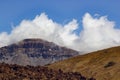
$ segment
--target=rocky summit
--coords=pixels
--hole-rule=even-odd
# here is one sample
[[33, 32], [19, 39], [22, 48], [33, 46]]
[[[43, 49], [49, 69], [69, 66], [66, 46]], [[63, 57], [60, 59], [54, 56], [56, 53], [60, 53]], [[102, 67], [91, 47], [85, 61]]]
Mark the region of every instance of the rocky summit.
[[67, 48], [58, 46], [55, 44], [54, 43], [45, 41], [40, 39], [26, 39], [24, 40], [14, 44], [11, 44], [11, 45], [0, 48], [0, 62], [3, 62], [11, 64], [27, 65], [33, 65], [35, 66], [40, 65], [44, 65], [52, 63], [58, 61], [70, 58], [71, 57], [75, 56], [79, 54], [78, 52]]

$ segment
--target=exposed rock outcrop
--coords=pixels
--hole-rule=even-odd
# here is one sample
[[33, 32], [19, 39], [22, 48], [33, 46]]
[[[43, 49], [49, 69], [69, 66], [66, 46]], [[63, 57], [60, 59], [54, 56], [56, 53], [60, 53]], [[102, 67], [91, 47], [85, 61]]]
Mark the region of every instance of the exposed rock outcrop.
[[0, 63], [0, 80], [96, 80], [93, 78], [89, 78], [89, 79], [83, 76], [79, 73], [75, 72], [66, 72], [66, 73], [61, 70], [53, 70], [46, 67], [36, 66], [37, 67], [29, 66], [20, 66], [13, 64], [15, 65], [3, 64], [5, 63]]

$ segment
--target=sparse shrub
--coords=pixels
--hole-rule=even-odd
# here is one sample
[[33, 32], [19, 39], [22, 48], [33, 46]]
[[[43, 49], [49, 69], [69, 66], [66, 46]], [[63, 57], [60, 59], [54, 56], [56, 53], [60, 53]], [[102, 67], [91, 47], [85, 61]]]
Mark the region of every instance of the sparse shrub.
[[115, 65], [115, 62], [111, 61], [107, 63], [104, 67], [105, 68], [111, 67], [111, 66]]

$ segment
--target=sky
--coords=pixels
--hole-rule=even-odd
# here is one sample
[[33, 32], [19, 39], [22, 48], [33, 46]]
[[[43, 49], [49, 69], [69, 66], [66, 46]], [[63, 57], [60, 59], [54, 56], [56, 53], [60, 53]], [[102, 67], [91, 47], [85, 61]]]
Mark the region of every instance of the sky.
[[51, 18], [55, 21], [59, 23], [64, 24], [70, 21], [74, 18], [76, 19], [81, 23], [82, 16], [87, 12], [89, 12], [91, 15], [98, 14], [102, 16], [105, 15], [107, 15], [109, 19], [115, 21], [118, 28], [120, 28], [120, 13], [119, 9], [120, 5], [119, 6], [120, 0], [87, 0], [0, 0], [0, 32], [1, 32], [5, 31], [10, 32], [12, 28], [12, 26], [20, 25], [18, 24], [24, 19], [32, 19], [37, 15], [42, 13], [43, 12], [44, 12]]
[[[118, 0], [0, 0], [0, 47], [2, 47], [14, 43], [12, 42], [17, 42], [23, 39], [28, 38], [38, 38], [45, 39], [45, 40], [53, 42], [59, 45], [74, 49], [78, 51], [84, 52], [88, 52], [105, 48], [118, 45], [120, 44], [120, 37], [119, 39], [120, 33], [120, 13], [119, 9], [120, 5], [119, 6], [120, 1]], [[81, 46], [83, 47], [81, 49], [80, 45]], [[31, 32], [33, 32], [32, 36]], [[42, 35], [40, 34], [45, 33]], [[18, 39], [15, 38], [18, 37]], [[17, 36], [20, 35], [19, 37]], [[48, 37], [51, 36], [53, 37]], [[100, 43], [102, 44], [97, 44]]]

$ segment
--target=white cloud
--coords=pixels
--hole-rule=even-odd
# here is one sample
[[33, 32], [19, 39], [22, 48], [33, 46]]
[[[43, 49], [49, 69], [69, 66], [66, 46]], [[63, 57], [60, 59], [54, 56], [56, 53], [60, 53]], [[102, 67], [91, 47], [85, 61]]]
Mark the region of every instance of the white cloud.
[[74, 31], [78, 29], [79, 27], [77, 22], [78, 21], [74, 19], [70, 22], [68, 24], [62, 25], [53, 21], [52, 19], [49, 19], [45, 13], [40, 14], [42, 15], [37, 15], [34, 20], [29, 21], [31, 20], [23, 20], [18, 26], [14, 27], [10, 34], [8, 34], [5, 32], [1, 33], [0, 36], [0, 47], [1, 47], [12, 44], [13, 43], [20, 41], [27, 38], [38, 38], [43, 39], [48, 41], [53, 42], [61, 46], [63, 46], [82, 52], [89, 52], [97, 50], [120, 45], [120, 31], [119, 29], [115, 29], [115, 24], [113, 21], [109, 21], [106, 16], [103, 16], [98, 18], [94, 18], [88, 13], [86, 13], [83, 17], [82, 24], [83, 22], [83, 29], [80, 33], [80, 35], [76, 35]]
[[82, 32], [80, 34], [81, 36], [79, 38], [79, 42], [82, 47], [79, 47], [78, 51], [79, 50], [86, 51], [90, 52], [88, 51], [92, 51], [106, 48], [114, 46], [116, 46], [120, 45], [120, 36], [119, 38], [120, 34], [120, 30], [118, 29], [113, 28], [115, 27], [115, 23], [113, 21], [109, 21], [106, 16], [105, 16], [98, 18], [94, 18], [88, 13], [87, 12], [83, 18], [83, 28], [84, 28]]

